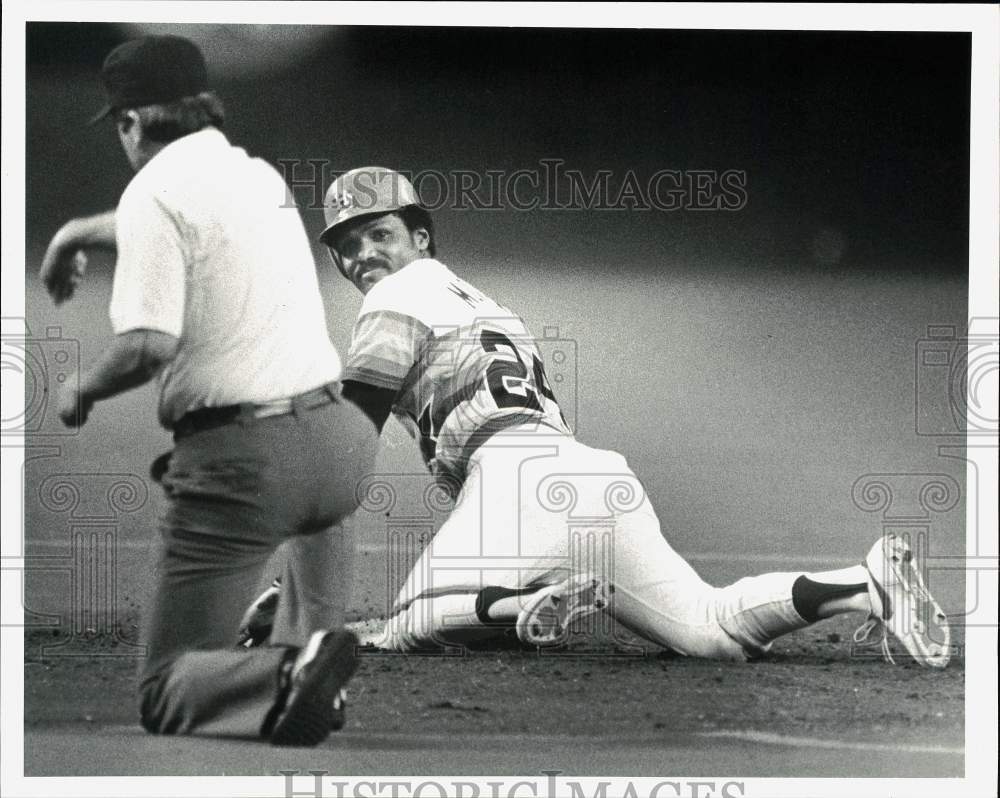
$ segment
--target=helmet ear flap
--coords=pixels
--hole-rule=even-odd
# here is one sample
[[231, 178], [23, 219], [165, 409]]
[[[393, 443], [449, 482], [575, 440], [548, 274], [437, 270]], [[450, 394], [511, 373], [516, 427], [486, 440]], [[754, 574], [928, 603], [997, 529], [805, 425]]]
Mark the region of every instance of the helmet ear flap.
[[341, 257], [332, 244], [327, 244], [327, 250], [333, 263], [342, 276], [347, 277]]

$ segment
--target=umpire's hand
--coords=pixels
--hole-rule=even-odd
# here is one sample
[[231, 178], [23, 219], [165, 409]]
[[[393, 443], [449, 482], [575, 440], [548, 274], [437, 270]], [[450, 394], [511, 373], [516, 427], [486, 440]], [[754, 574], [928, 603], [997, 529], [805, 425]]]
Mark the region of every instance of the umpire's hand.
[[88, 260], [84, 250], [77, 248], [76, 244], [60, 236], [61, 230], [50, 242], [43, 258], [39, 275], [51, 297], [57, 305], [72, 297], [77, 286], [85, 274]]
[[81, 427], [86, 421], [94, 402], [85, 398], [80, 391], [76, 374], [72, 379], [67, 379], [60, 390], [58, 408], [59, 417], [67, 427]]
[[57, 305], [72, 297], [78, 285], [85, 275], [88, 260], [87, 251], [93, 249], [114, 252], [116, 245], [116, 223], [114, 210], [89, 217], [72, 219], [60, 228], [49, 243], [40, 268], [39, 277]]

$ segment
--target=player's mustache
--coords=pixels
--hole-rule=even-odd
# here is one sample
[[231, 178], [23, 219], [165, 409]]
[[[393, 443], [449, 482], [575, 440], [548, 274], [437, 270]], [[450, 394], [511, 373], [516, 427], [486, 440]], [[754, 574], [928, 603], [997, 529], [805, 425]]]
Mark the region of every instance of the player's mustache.
[[379, 258], [372, 258], [359, 263], [355, 269], [355, 275], [359, 277], [372, 270], [380, 268], [389, 270], [389, 263]]

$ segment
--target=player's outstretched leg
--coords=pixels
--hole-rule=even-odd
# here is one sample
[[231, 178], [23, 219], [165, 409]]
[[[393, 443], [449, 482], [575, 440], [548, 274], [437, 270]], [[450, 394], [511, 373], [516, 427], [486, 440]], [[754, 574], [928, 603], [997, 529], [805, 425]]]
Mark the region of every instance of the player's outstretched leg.
[[614, 543], [614, 573], [609, 576], [615, 587], [610, 613], [621, 625], [647, 640], [689, 656], [741, 660], [763, 655], [777, 638], [826, 618], [849, 612], [865, 612], [870, 620], [859, 630], [855, 642], [861, 642], [877, 627], [894, 636], [920, 665], [938, 668], [946, 666], [950, 653], [950, 639], [945, 616], [924, 585], [908, 545], [902, 537], [891, 534], [874, 545], [862, 564], [820, 573], [771, 573], [748, 577], [720, 589], [707, 584], [661, 535], [658, 518], [647, 500], [638, 510], [622, 515], [616, 524]]
[[[403, 652], [430, 650], [442, 647], [481, 643], [491, 638], [502, 636], [505, 630], [513, 628], [521, 608], [521, 598], [526, 592], [533, 594], [544, 588], [533, 588], [527, 591], [490, 587], [480, 590], [470, 586], [468, 590], [442, 595], [427, 594], [399, 600], [382, 628], [364, 631], [359, 628], [362, 624], [348, 625], [356, 635], [361, 646]], [[265, 643], [269, 638], [282, 589], [279, 577], [247, 607], [236, 639], [239, 646], [251, 648]], [[499, 592], [505, 597], [514, 596], [518, 602], [512, 610], [504, 599], [494, 602]], [[343, 691], [339, 699], [341, 717], [346, 700]]]
[[[908, 543], [903, 536], [889, 534], [875, 542], [861, 565], [828, 572], [801, 574], [790, 586], [791, 607], [802, 620], [801, 627], [843, 613], [861, 611], [868, 613], [868, 620], [855, 632], [854, 643], [864, 643], [875, 630], [881, 633], [881, 649], [886, 660], [894, 664], [888, 641], [890, 633], [921, 666], [944, 668], [950, 660], [950, 632], [945, 614], [926, 588]], [[768, 581], [772, 574], [743, 580], [722, 590], [724, 598], [720, 620], [726, 630], [764, 650], [775, 637], [800, 627], [794, 616], [785, 612], [780, 601], [772, 607], [760, 597], [754, 586], [759, 581]], [[779, 618], [787, 615], [786, 629]]]

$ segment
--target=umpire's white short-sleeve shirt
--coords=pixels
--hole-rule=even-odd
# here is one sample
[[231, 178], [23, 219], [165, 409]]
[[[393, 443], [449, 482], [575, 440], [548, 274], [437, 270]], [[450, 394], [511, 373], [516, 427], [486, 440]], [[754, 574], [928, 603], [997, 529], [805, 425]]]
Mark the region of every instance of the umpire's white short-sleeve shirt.
[[177, 355], [160, 373], [160, 420], [168, 428], [189, 410], [249, 402], [260, 402], [295, 395], [340, 378], [340, 357], [329, 339], [315, 265], [303, 225], [284, 180], [272, 166], [231, 145], [221, 132], [211, 127], [168, 144], [138, 172], [123, 193], [116, 214], [118, 256], [109, 313], [115, 334], [143, 328], [165, 332], [180, 339]]

